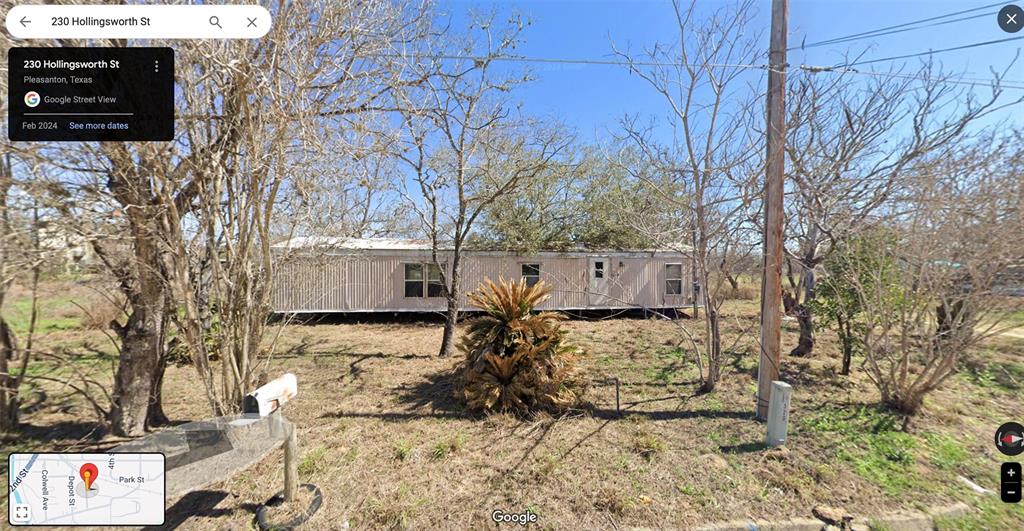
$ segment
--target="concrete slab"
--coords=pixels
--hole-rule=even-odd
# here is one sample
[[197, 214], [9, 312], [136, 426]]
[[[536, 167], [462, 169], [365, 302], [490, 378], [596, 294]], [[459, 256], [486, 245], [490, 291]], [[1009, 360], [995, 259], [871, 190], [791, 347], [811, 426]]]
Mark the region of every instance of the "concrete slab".
[[758, 521], [758, 531], [821, 531], [825, 524], [821, 521], [813, 518], [792, 518], [787, 520], [773, 521]]
[[734, 521], [722, 522], [709, 524], [696, 528], [696, 531], [760, 531], [760, 528], [756, 522], [749, 520], [736, 520]]
[[868, 519], [861, 518], [855, 521], [856, 524], [867, 525], [872, 528], [876, 527], [881, 527], [889, 531], [934, 531], [934, 526], [931, 517], [924, 513], [912, 512], [882, 515]]

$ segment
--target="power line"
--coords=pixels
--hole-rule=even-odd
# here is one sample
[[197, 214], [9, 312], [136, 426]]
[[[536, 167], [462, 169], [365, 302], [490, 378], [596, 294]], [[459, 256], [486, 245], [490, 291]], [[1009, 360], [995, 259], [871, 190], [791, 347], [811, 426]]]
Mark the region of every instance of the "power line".
[[[491, 56], [412, 54], [373, 54], [377, 57], [400, 58], [404, 57], [422, 60], [457, 60], [478, 62], [491, 61], [500, 61], [524, 63], [595, 65], [605, 66], [658, 67], [707, 67], [752, 69], [770, 71], [769, 64], [728, 64], [710, 63], [706, 64], [657, 61], [631, 61], [619, 59], [587, 59], [496, 55]], [[801, 65], [796, 68], [809, 73], [846, 73], [864, 75], [897, 77], [925, 81], [934, 81], [938, 78], [905, 74], [863, 71], [848, 67], [855, 65], [819, 66]], [[945, 83], [963, 85], [991, 84], [994, 80], [990, 79], [962, 78], [940, 80]], [[1003, 88], [1024, 90], [1024, 81], [1003, 80], [999, 85]], [[931, 53], [938, 53], [944, 50], [939, 50]]]
[[[773, 71], [768, 64], [695, 63], [649, 60], [634, 61], [623, 59], [584, 59], [498, 55], [482, 56], [476, 55], [426, 54], [372, 54], [378, 57], [393, 58], [412, 58], [420, 60], [449, 60], [472, 61], [476, 63], [495, 61], [526, 63], [643, 67], [731, 68]], [[983, 13], [951, 20], [941, 20], [1002, 5], [1004, 1], [982, 6], [826, 40], [786, 49], [790, 50], [843, 43], [866, 38], [886, 35], [969, 20], [992, 15], [992, 13]], [[861, 71], [850, 67], [955, 51], [1024, 39], [1024, 35], [941, 49], [835, 65], [831, 67], [800, 65], [798, 69], [811, 73], [823, 72], [895, 77], [925, 81], [933, 81], [937, 78], [902, 74]], [[974, 86], [981, 84], [993, 84], [993, 79], [956, 78], [958, 79], [938, 79], [943, 83]], [[1000, 80], [1000, 88], [1024, 90], [1024, 81]]]
[[514, 56], [510, 55], [492, 55], [488, 56], [474, 55], [424, 54], [372, 54], [371, 57], [395, 58], [411, 58], [419, 60], [452, 60], [471, 61], [477, 63], [492, 61], [531, 63], [593, 65], [610, 66], [674, 67], [698, 67], [768, 69], [768, 64], [701, 63], [692, 63], [657, 61], [633, 61], [621, 59], [584, 59]]
[[[932, 26], [936, 24], [910, 28], [903, 30], [900, 29], [928, 22], [932, 22], [954, 16], [970, 13], [981, 10], [999, 6], [1006, 2], [996, 3], [960, 11], [945, 14], [909, 22], [849, 35], [816, 42], [798, 47], [790, 48], [789, 50], [812, 47], [843, 42], [876, 36], [875, 34], [885, 34], [896, 33], [889, 30], [908, 31]], [[984, 14], [965, 18], [960, 20], [963, 20], [985, 16]]]
[[985, 46], [1024, 39], [1024, 36], [1016, 36], [1007, 38], [981, 42], [941, 49], [896, 56], [887, 57], [837, 65], [837, 68], [843, 68], [886, 61], [891, 61], [896, 60], [936, 54]]
[[994, 12], [989, 12], [945, 21], [934, 22], [930, 24], [875, 33], [862, 37], [851, 37], [841, 38], [793, 47], [788, 51], [801, 50], [822, 46], [852, 42], [864, 39], [884, 36], [931, 27], [944, 25], [971, 20], [983, 17], [988, 17], [998, 13]]
[[[837, 73], [883, 77], [891, 77], [923, 81], [938, 81], [947, 84], [970, 86], [992, 85], [996, 79], [973, 78], [959, 77], [954, 79], [948, 78], [938, 78], [918, 75], [887, 72], [863, 71], [851, 68], [833, 67], [824, 67], [805, 65], [799, 65], [797, 69], [809, 73]], [[999, 80], [999, 88], [1024, 90], [1024, 81], [1010, 80]]]

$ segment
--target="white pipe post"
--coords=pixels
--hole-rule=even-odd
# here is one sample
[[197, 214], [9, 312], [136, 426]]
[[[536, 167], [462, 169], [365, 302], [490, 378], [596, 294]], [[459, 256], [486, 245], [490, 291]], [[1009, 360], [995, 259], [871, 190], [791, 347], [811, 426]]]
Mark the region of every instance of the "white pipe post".
[[771, 449], [785, 444], [787, 434], [792, 387], [787, 383], [780, 381], [773, 381], [771, 385], [771, 391], [768, 412], [766, 445]]

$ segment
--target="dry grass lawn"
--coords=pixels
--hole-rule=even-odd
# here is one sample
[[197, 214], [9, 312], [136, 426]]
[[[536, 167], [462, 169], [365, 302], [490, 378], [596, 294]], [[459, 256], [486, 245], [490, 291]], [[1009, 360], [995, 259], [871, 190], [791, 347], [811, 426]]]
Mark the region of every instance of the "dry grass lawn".
[[[521, 420], [503, 416], [467, 417], [453, 394], [450, 376], [455, 360], [436, 358], [441, 323], [350, 323], [289, 326], [282, 335], [270, 374], [297, 373], [301, 394], [285, 411], [298, 427], [301, 480], [321, 486], [325, 505], [308, 524], [311, 529], [493, 528], [491, 511], [535, 512], [543, 529], [584, 529], [642, 527], [687, 529], [704, 522], [750, 518], [809, 517], [816, 503], [841, 507], [858, 516], [965, 501], [975, 509], [968, 518], [943, 523], [944, 527], [969, 529], [1010, 528], [1024, 520], [1024, 510], [975, 494], [956, 478], [959, 474], [996, 491], [1000, 456], [991, 441], [999, 423], [1021, 418], [1024, 383], [1024, 340], [1001, 336], [965, 360], [960, 374], [927, 401], [926, 410], [903, 429], [904, 420], [874, 406], [878, 396], [863, 376], [839, 377], [834, 337], [823, 332], [813, 359], [784, 359], [783, 378], [795, 386], [788, 453], [763, 450], [764, 425], [752, 419], [756, 386], [756, 303], [730, 302], [726, 344], [730, 347], [728, 369], [717, 392], [696, 396], [697, 370], [678, 326], [696, 330], [698, 322], [618, 318], [568, 322], [572, 339], [589, 351], [585, 364], [593, 382], [587, 396], [593, 407], [561, 416]], [[252, 529], [252, 507], [281, 489], [282, 457], [274, 456], [247, 472], [215, 485], [207, 498], [172, 507], [167, 519], [185, 529]], [[85, 437], [91, 412], [75, 397], [28, 416], [26, 434], [7, 451], [44, 448], [107, 448], [114, 441]], [[100, 332], [58, 328], [47, 333], [46, 341], [83, 354], [79, 364], [109, 378], [109, 348]], [[165, 408], [173, 420], [196, 420], [208, 415], [192, 389], [192, 369], [172, 366], [166, 377]], [[795, 345], [795, 323], [788, 323], [783, 346]], [[615, 378], [621, 382], [622, 417], [615, 409]], [[66, 396], [47, 382], [50, 397]]]

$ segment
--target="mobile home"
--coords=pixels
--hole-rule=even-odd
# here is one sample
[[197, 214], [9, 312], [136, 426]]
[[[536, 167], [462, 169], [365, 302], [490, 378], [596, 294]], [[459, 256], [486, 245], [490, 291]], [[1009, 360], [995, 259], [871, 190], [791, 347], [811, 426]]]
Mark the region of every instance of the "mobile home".
[[[392, 239], [343, 239], [297, 237], [275, 246], [273, 310], [278, 313], [431, 312], [445, 310], [440, 268], [432, 262], [430, 242]], [[552, 295], [540, 308], [554, 310], [672, 309], [687, 307], [693, 303], [692, 271], [689, 258], [684, 252], [664, 250], [575, 251], [544, 251], [526, 254], [499, 251], [467, 250], [463, 252], [461, 281], [462, 291], [461, 308], [470, 310], [465, 293], [474, 289], [486, 278], [523, 279], [532, 284], [542, 280], [553, 287]], [[451, 253], [441, 251], [438, 260], [445, 268], [450, 262]]]

